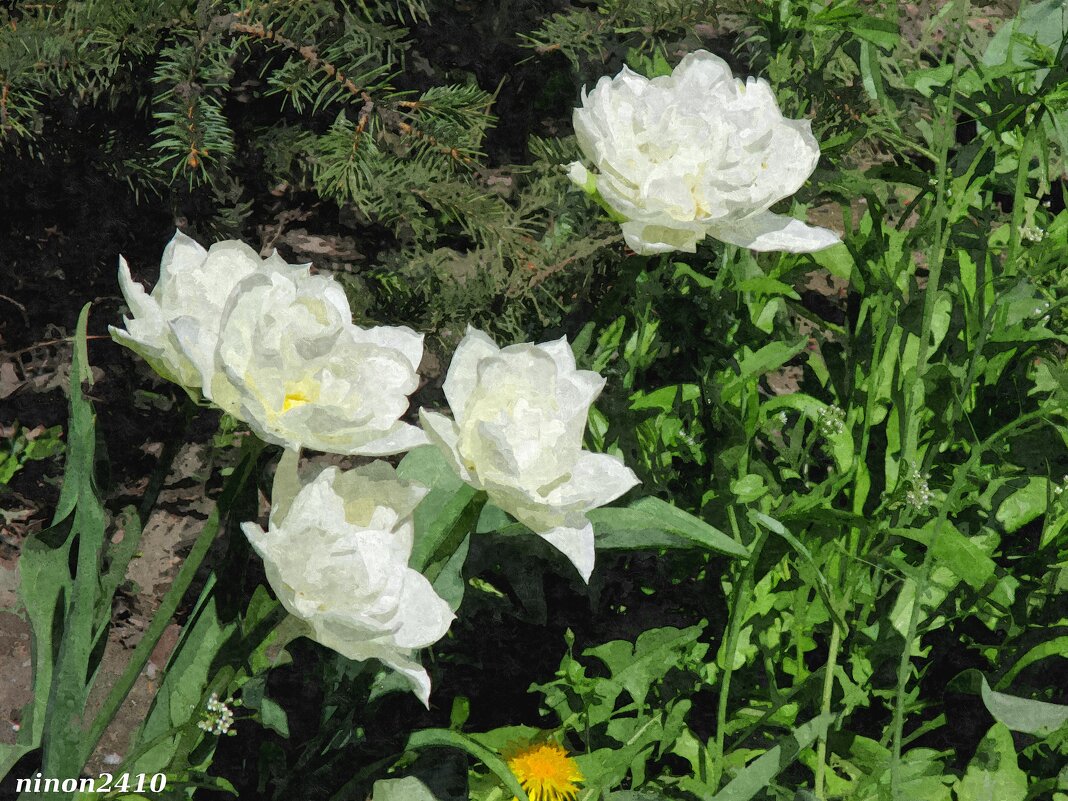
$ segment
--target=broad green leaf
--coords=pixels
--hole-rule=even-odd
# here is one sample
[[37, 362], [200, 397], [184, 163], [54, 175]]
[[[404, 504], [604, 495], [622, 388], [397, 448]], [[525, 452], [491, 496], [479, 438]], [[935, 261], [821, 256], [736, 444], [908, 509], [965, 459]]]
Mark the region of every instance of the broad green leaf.
[[461, 480], [436, 446], [428, 445], [411, 450], [398, 465], [397, 472], [401, 478], [418, 482], [431, 489], [414, 512], [415, 540], [409, 563], [412, 568], [428, 574], [432, 581], [451, 563], [456, 552], [462, 548], [464, 540], [475, 527], [484, 502], [475, 503], [478, 492]]
[[486, 496], [463, 482], [450, 488], [437, 488], [430, 491], [414, 512], [415, 540], [409, 563], [412, 568], [423, 572], [433, 581], [461, 546], [464, 540], [476, 527]]
[[213, 592], [214, 580], [210, 580], [202, 592], [200, 600], [192, 615], [183, 628], [181, 635], [164, 669], [163, 676], [148, 714], [132, 741], [135, 749], [155, 743], [144, 751], [128, 768], [129, 772], [150, 774], [166, 770], [181, 748], [178, 729], [197, 720], [203, 708], [212, 665], [217, 654], [237, 627], [236, 623], [222, 623], [219, 618]]
[[731, 492], [735, 494], [740, 504], [747, 504], [760, 498], [768, 492], [768, 487], [765, 485], [763, 477], [758, 474], [748, 474], [740, 478], [732, 481], [730, 485]]
[[[23, 546], [20, 568], [22, 576], [20, 591], [33, 633], [34, 697], [23, 724], [29, 731], [19, 744], [43, 746], [42, 768], [46, 775], [76, 776], [82, 767], [84, 735], [82, 721], [93, 673], [94, 647], [106, 620], [97, 618], [101, 557], [105, 531], [105, 513], [95, 487], [95, 414], [82, 389], [83, 382], [91, 382], [91, 372], [86, 359], [86, 332], [89, 307], [87, 303], [80, 312], [76, 330], [70, 377], [70, 417], [64, 482], [52, 527], [34, 537]], [[69, 562], [73, 562], [74, 576], [70, 574]]]
[[1024, 485], [1015, 491], [1001, 502], [995, 515], [997, 520], [1004, 528], [1007, 533], [1013, 533], [1045, 512], [1047, 507], [1047, 479], [1038, 477], [1030, 477]]
[[651, 687], [673, 667], [682, 663], [703, 631], [703, 625], [681, 629], [669, 627], [645, 630], [633, 643], [626, 640], [616, 640], [586, 649], [583, 653], [601, 660], [609, 669], [612, 681], [623, 687], [640, 707], [644, 706]]
[[463, 482], [438, 448], [433, 445], [424, 445], [409, 451], [397, 466], [397, 475], [404, 479], [420, 483], [431, 489], [438, 487], [454, 488]]
[[932, 541], [933, 556], [945, 564], [958, 576], [974, 589], [981, 589], [994, 574], [996, 565], [983, 549], [969, 538], [960, 533], [952, 523], [945, 521]]
[[378, 780], [374, 783], [371, 801], [437, 801], [436, 797], [422, 781], [415, 777], [410, 776], [399, 779]]
[[497, 752], [503, 752], [513, 745], [531, 742], [545, 734], [542, 729], [523, 725], [515, 725], [501, 727], [485, 732], [468, 734], [468, 736], [483, 746]]
[[956, 787], [957, 801], [1025, 801], [1028, 787], [1026, 774], [1018, 767], [1017, 758], [1010, 730], [1003, 723], [996, 723], [983, 738], [963, 777]]
[[610, 549], [703, 547], [733, 556], [748, 557], [748, 550], [724, 533], [697, 517], [655, 497], [642, 498], [625, 508], [605, 508], [593, 510], [587, 514], [594, 526], [598, 548]]
[[1068, 706], [1017, 697], [992, 690], [984, 675], [981, 685], [981, 694], [984, 704], [995, 720], [1013, 731], [1021, 732], [1043, 737], [1053, 733], [1068, 723]]
[[442, 599], [446, 601], [454, 612], [460, 607], [465, 593], [466, 583], [463, 578], [462, 572], [470, 547], [471, 536], [467, 535], [460, 543], [453, 553], [446, 559], [437, 575], [432, 582], [434, 590]]
[[270, 729], [285, 738], [289, 737], [288, 717], [286, 712], [277, 702], [270, 698], [264, 697], [261, 702], [260, 710], [260, 721], [264, 727]]

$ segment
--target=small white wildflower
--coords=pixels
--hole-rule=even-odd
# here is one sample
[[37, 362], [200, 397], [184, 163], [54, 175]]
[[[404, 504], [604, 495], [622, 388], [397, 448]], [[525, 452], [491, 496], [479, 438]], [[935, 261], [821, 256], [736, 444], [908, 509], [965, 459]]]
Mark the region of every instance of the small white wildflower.
[[212, 693], [205, 705], [206, 709], [204, 716], [196, 725], [203, 731], [218, 736], [237, 733], [229, 731], [234, 721], [234, 715], [229, 705], [234, 704], [234, 700], [231, 696], [222, 702], [216, 693]]
[[1056, 496], [1061, 496], [1065, 491], [1066, 487], [1068, 487], [1068, 473], [1062, 479], [1062, 483], [1054, 486], [1053, 489], [1053, 494]]
[[845, 429], [845, 413], [843, 409], [836, 405], [829, 405], [819, 411], [817, 423], [818, 428], [822, 436], [829, 437], [842, 434]]
[[1043, 240], [1045, 236], [1045, 230], [1035, 225], [1025, 225], [1020, 230], [1020, 235], [1023, 240], [1037, 243]]
[[928, 483], [930, 476], [929, 474], [921, 474], [918, 470], [914, 469], [909, 479], [912, 488], [905, 494], [906, 502], [917, 511], [922, 511], [932, 504], [933, 494], [930, 489]]
[[781, 411], [778, 416], [779, 422], [784, 426], [788, 424], [788, 420], [787, 415], [785, 411]]

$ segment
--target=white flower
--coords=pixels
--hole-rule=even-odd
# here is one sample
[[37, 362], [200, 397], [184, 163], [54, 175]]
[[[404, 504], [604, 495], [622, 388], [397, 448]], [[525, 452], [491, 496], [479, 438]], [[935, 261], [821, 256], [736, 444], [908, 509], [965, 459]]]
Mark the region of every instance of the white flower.
[[543, 344], [520, 344], [501, 349], [483, 332], [470, 328], [453, 356], [443, 388], [455, 421], [426, 410], [419, 411], [424, 428], [468, 484], [487, 493], [491, 501], [533, 530], [566, 555], [587, 582], [594, 565], [594, 534], [585, 512], [613, 501], [639, 482], [634, 473], [615, 457], [581, 450], [590, 405], [604, 387], [605, 379], [595, 372], [578, 370], [566, 338]]
[[580, 147], [599, 172], [591, 175], [577, 163], [570, 166], [569, 177], [589, 192], [597, 191], [605, 203], [628, 220], [621, 227], [628, 246], [639, 253], [650, 254], [677, 250], [692, 252], [705, 236], [758, 251], [811, 252], [840, 242], [837, 233], [767, 211], [773, 204], [797, 192], [815, 168], [820, 148], [811, 133], [809, 121], [783, 118], [769, 84], [761, 79], [735, 80], [725, 61], [702, 50], [685, 57], [670, 76], [647, 79], [625, 67], [615, 78], [602, 77], [591, 92], [583, 91], [583, 106], [574, 110], [573, 122]]
[[412, 652], [437, 642], [447, 631], [454, 616], [448, 604], [438, 596], [425, 576], [407, 566], [413, 545], [412, 513], [427, 491], [425, 487], [399, 479], [391, 466], [380, 461], [345, 472], [330, 466], [307, 481], [298, 476], [298, 452], [286, 450], [279, 465], [272, 493], [272, 508], [267, 532], [251, 521], [241, 528], [264, 563], [267, 579], [287, 611], [305, 622], [311, 638], [351, 659], [361, 661], [375, 658], [404, 676], [423, 703], [428, 705], [430, 682], [428, 674], [414, 657]]
[[164, 250], [158, 281], [150, 294], [133, 281], [127, 261], [120, 256], [119, 277], [120, 287], [133, 316], [124, 320], [126, 330], [111, 326], [109, 330], [115, 340], [137, 352], [162, 376], [191, 390], [209, 387], [214, 371], [214, 353], [224, 304], [238, 282], [256, 272], [301, 271], [307, 268], [290, 266], [275, 253], [263, 260], [250, 246], [238, 241], [217, 242], [207, 251], [191, 238], [177, 231]]
[[406, 327], [378, 327], [364, 329], [352, 323], [348, 302], [341, 286], [329, 277], [277, 271], [252, 274], [237, 285], [222, 313], [219, 339], [215, 354], [215, 376], [206, 394], [219, 406], [245, 422], [265, 440], [292, 448], [306, 447], [329, 452], [375, 456], [402, 452], [428, 441], [420, 428], [398, 421], [408, 407], [408, 395], [418, 387], [417, 369], [422, 355], [422, 335]]

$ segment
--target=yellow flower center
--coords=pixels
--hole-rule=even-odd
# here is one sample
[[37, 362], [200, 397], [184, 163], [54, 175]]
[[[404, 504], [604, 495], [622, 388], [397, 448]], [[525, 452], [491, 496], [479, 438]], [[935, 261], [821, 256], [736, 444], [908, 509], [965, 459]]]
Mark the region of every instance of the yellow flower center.
[[319, 388], [318, 383], [313, 380], [305, 379], [292, 383], [287, 383], [281, 411], [283, 413], [287, 412], [292, 409], [318, 400]]
[[508, 766], [527, 794], [531, 801], [575, 801], [579, 788], [577, 783], [584, 781], [577, 764], [562, 747], [554, 743], [535, 743], [514, 751], [506, 757]]
[[312, 400], [300, 390], [286, 393], [282, 408], [283, 413], [297, 406], [302, 405]]

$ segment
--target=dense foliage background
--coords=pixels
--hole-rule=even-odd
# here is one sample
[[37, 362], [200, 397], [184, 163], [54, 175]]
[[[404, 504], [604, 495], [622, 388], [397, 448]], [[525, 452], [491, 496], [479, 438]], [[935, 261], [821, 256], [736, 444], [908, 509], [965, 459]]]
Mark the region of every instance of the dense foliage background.
[[[291, 644], [292, 663], [260, 672], [246, 691], [235, 738], [188, 740], [158, 759], [177, 787], [234, 788], [247, 798], [367, 798], [375, 780], [415, 773], [443, 800], [508, 798], [477, 746], [497, 751], [542, 729], [562, 738], [587, 778], [580, 799], [1011, 800], [1068, 798], [1068, 373], [1065, 368], [1068, 273], [1068, 8], [1062, 0], [1015, 5], [785, 0], [773, 3], [613, 0], [598, 3], [314, 0], [245, 3], [181, 0], [8, 2], [0, 13], [0, 490], [4, 560], [12, 566], [53, 515], [65, 448], [73, 449], [65, 392], [77, 309], [93, 300], [87, 359], [96, 372], [96, 471], [110, 538], [122, 525], [121, 508], [161, 489], [144, 478], [187, 442], [198, 455], [164, 482], [184, 520], [201, 497], [215, 498], [236, 461], [234, 422], [202, 409], [182, 416], [180, 394], [104, 335], [123, 312], [114, 272], [119, 252], [148, 283], [175, 225], [204, 243], [233, 237], [334, 274], [346, 285], [358, 320], [410, 325], [428, 333], [427, 382], [412, 405], [437, 406], [448, 355], [469, 322], [510, 343], [568, 336], [581, 365], [610, 377], [591, 419], [587, 447], [621, 455], [643, 480], [641, 491], [694, 513], [750, 551], [736, 560], [641, 529], [606, 529], [588, 591], [551, 550], [525, 538], [474, 534], [462, 574], [462, 613], [428, 662], [435, 681], [432, 710], [310, 641]], [[756, 254], [707, 240], [695, 254], [642, 257], [626, 252], [616, 225], [570, 185], [561, 166], [579, 157], [569, 121], [583, 87], [627, 64], [644, 75], [667, 74], [684, 54], [702, 47], [771, 82], [786, 116], [810, 118], [824, 156], [807, 187], [781, 210], [843, 231], [845, 244], [813, 255]], [[152, 686], [174, 708], [195, 708], [226, 659], [226, 636], [255, 629], [266, 594], [256, 563], [222, 544], [194, 587], [227, 570], [209, 657], [179, 648], [166, 674], [204, 677]], [[122, 582], [93, 668], [118, 673], [168, 584]], [[148, 692], [88, 762], [94, 774], [112, 750], [127, 758], [161, 725]], [[12, 659], [4, 713], [16, 713], [32, 683], [21, 659]], [[467, 750], [422, 747], [412, 729], [452, 729]], [[12, 593], [3, 635], [25, 650], [26, 628]], [[14, 765], [3, 787], [41, 765], [33, 752]], [[178, 623], [200, 619], [193, 592], [177, 612]], [[188, 542], [178, 526], [164, 558]]]

